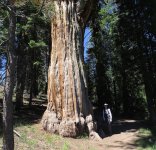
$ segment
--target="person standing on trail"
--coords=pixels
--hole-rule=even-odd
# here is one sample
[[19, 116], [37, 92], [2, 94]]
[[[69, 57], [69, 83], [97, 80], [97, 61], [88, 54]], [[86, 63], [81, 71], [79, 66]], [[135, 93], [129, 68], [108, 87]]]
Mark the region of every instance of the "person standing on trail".
[[103, 119], [105, 123], [105, 124], [107, 127], [107, 129], [109, 133], [109, 135], [112, 135], [112, 129], [111, 125], [112, 121], [112, 114], [110, 108], [108, 108], [108, 104], [105, 103], [104, 105], [103, 114]]

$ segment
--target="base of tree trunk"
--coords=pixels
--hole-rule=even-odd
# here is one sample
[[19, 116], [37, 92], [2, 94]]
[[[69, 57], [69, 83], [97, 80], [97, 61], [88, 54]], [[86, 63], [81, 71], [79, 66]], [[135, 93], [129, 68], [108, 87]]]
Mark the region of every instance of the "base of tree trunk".
[[75, 137], [81, 134], [86, 131], [88, 132], [90, 138], [95, 140], [95, 139], [99, 141], [101, 138], [96, 132], [96, 124], [93, 122], [92, 115], [88, 115], [85, 120], [82, 114], [80, 114], [79, 121], [77, 122], [72, 118], [66, 118], [62, 120], [59, 120], [57, 117], [56, 113], [52, 111], [46, 110], [43, 115], [41, 123], [43, 127], [43, 129], [51, 133], [55, 133], [60, 135], [64, 137]]
[[43, 129], [51, 133], [59, 133], [59, 127], [60, 121], [57, 117], [55, 112], [47, 110], [43, 113], [45, 114], [43, 115], [41, 123], [43, 127]]
[[59, 133], [61, 136], [68, 137], [76, 137], [77, 133], [78, 133], [78, 129], [75, 122], [73, 120], [69, 119], [65, 119], [63, 120], [62, 120], [59, 126]]
[[75, 122], [70, 118], [65, 119], [61, 120], [58, 119], [56, 113], [52, 111], [46, 110], [42, 118], [41, 124], [42, 124], [44, 130], [45, 130], [51, 133], [56, 133], [64, 137], [76, 137], [76, 136], [78, 132], [78, 128]]

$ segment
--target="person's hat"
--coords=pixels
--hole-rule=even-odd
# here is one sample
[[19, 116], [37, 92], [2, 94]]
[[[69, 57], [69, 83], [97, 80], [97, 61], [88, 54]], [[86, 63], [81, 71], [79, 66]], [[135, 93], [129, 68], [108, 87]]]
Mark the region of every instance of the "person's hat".
[[104, 106], [108, 106], [107, 102], [106, 104], [105, 102]]

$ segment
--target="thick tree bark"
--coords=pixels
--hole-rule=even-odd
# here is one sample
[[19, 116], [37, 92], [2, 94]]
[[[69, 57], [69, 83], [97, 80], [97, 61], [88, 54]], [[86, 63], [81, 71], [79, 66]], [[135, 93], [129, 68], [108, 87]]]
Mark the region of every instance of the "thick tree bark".
[[14, 144], [13, 127], [13, 107], [12, 98], [14, 85], [15, 67], [15, 45], [14, 47], [15, 41], [15, 34], [16, 22], [16, 18], [15, 16], [13, 2], [11, 1], [9, 1], [10, 6], [9, 17], [9, 36], [8, 53], [8, 58], [6, 75], [5, 88], [5, 93], [3, 101], [3, 150], [13, 150], [14, 148]]
[[[85, 74], [84, 70], [83, 45], [83, 40], [85, 24], [89, 16], [91, 8], [92, 0], [88, 1], [81, 0], [76, 2], [73, 0], [68, 1], [68, 0], [61, 1], [55, 0], [54, 3], [55, 11], [55, 15], [52, 21], [52, 30], [51, 28], [52, 44], [51, 57], [48, 76], [48, 104], [47, 109], [44, 114], [42, 120], [42, 124], [44, 129], [50, 132], [54, 133], [58, 133], [63, 136], [75, 137], [79, 133], [84, 130], [85, 121], [84, 118], [92, 113], [91, 105], [88, 99], [87, 90], [87, 86]], [[93, 124], [91, 115], [87, 121], [86, 119], [86, 125], [88, 122], [88, 128], [90, 132], [93, 130]], [[90, 5], [90, 7], [86, 9], [86, 5]]]

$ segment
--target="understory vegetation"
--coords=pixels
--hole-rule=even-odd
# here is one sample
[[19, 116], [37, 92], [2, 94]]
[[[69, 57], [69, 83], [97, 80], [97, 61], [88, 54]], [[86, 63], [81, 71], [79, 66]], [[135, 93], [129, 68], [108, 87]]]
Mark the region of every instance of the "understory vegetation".
[[139, 148], [137, 149], [141, 150], [143, 149], [150, 150], [155, 150], [156, 148], [156, 140], [155, 142], [156, 136], [156, 127], [151, 127], [153, 128], [143, 128], [139, 129], [139, 133], [140, 139], [136, 141], [136, 145], [137, 144]]

